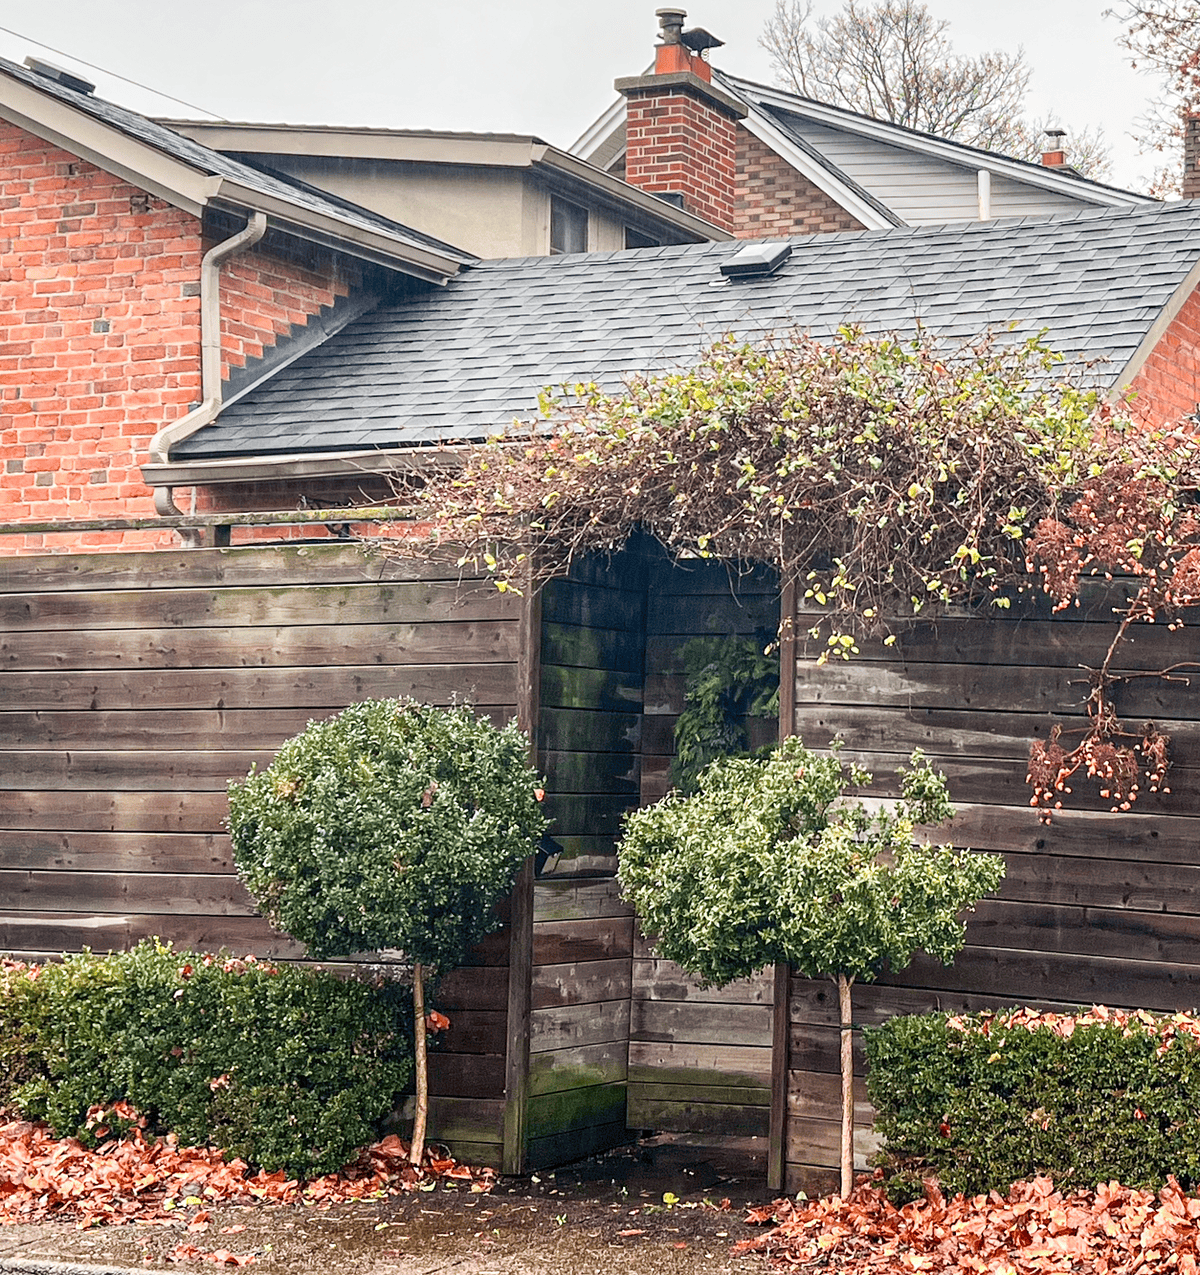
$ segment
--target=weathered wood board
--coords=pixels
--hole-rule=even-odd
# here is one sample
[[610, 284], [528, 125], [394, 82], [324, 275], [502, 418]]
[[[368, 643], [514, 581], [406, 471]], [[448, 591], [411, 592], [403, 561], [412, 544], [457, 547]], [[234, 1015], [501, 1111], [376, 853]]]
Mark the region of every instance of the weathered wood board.
[[[674, 964], [654, 957], [651, 945], [640, 934], [635, 938], [629, 1068], [629, 1127], [666, 1130], [713, 1138], [767, 1138], [770, 1100], [772, 992], [769, 974], [722, 989], [703, 989]], [[709, 561], [671, 564], [660, 554], [651, 556], [648, 595], [645, 696], [641, 765], [641, 801], [650, 805], [669, 790], [675, 723], [684, 705], [684, 680], [679, 668], [678, 650], [694, 636], [775, 636], [779, 619], [778, 589], [772, 573], [758, 570], [740, 575]]]

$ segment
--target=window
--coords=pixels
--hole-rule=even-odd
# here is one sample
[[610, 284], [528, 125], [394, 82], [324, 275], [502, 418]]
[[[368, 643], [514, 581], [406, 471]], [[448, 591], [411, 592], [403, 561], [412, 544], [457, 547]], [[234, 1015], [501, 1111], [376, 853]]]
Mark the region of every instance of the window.
[[624, 245], [626, 249], [650, 248], [661, 246], [661, 241], [646, 234], [632, 227], [626, 226], [624, 234]]
[[586, 252], [587, 248], [588, 213], [586, 209], [551, 195], [550, 208], [550, 255]]

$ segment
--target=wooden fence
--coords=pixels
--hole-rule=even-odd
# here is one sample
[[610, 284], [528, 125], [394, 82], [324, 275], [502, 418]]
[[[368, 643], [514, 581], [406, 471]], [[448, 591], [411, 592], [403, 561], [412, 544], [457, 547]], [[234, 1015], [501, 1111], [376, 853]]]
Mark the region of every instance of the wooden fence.
[[[959, 845], [1003, 853], [1008, 873], [997, 897], [982, 902], [968, 923], [966, 947], [949, 969], [921, 956], [907, 969], [853, 990], [855, 1024], [876, 1024], [897, 1013], [947, 1009], [977, 1010], [1020, 1003], [1055, 1008], [1095, 1003], [1169, 1010], [1200, 1004], [1200, 702], [1194, 679], [1132, 681], [1117, 690], [1118, 709], [1135, 727], [1150, 718], [1172, 736], [1175, 761], [1170, 794], [1143, 794], [1131, 813], [1115, 814], [1082, 776], [1049, 827], [1039, 823], [1024, 782], [1030, 742], [1058, 722], [1079, 726], [1088, 689], [1081, 665], [1099, 665], [1115, 630], [1111, 601], [1096, 595], [1086, 606], [1052, 618], [1038, 606], [991, 618], [951, 617], [902, 629], [895, 648], [864, 642], [861, 656], [845, 665], [816, 667], [817, 648], [798, 642], [795, 685], [795, 730], [814, 748], [837, 736], [846, 742], [845, 756], [873, 771], [878, 794], [896, 793], [895, 771], [918, 746], [946, 773], [958, 814], [948, 839]], [[832, 985], [791, 978], [786, 1151], [788, 1189], [836, 1186], [838, 1097], [837, 999]], [[1195, 657], [1195, 630], [1143, 625], [1134, 629], [1117, 662], [1125, 670], [1154, 670]], [[857, 1100], [859, 1165], [871, 1148], [870, 1111], [860, 1079]], [[812, 618], [801, 616], [796, 630], [803, 635]]]
[[[451, 561], [385, 562], [352, 547], [329, 542], [268, 547], [0, 558], [0, 949], [32, 958], [83, 948], [120, 949], [154, 935], [191, 947], [297, 958], [303, 950], [262, 922], [233, 871], [225, 826], [227, 781], [269, 761], [280, 744], [307, 724], [362, 698], [409, 695], [439, 705], [466, 698], [499, 724], [518, 711], [523, 621], [521, 601], [459, 576]], [[488, 1163], [504, 1159], [506, 1068], [525, 1067], [519, 1043], [510, 1049], [505, 1026], [510, 990], [510, 933], [505, 930], [482, 944], [470, 966], [445, 979], [440, 1001], [452, 1011], [449, 1039], [431, 1062], [431, 1134]]]
[[[466, 1157], [515, 1169], [551, 1164], [623, 1141], [628, 1129], [658, 1128], [771, 1149], [776, 1184], [812, 1190], [836, 1178], [837, 1036], [833, 989], [777, 970], [722, 991], [705, 990], [653, 954], [615, 888], [615, 843], [624, 811], [663, 795], [683, 689], [675, 653], [690, 636], [772, 630], [779, 607], [773, 581], [758, 574], [735, 582], [713, 563], [674, 565], [642, 546], [610, 562], [586, 563], [536, 597], [516, 598], [459, 576], [449, 560], [386, 564], [349, 545], [292, 542], [271, 547], [0, 558], [0, 948], [34, 958], [87, 946], [107, 950], [157, 934], [191, 946], [299, 957], [300, 949], [266, 927], [234, 876], [224, 827], [226, 781], [265, 761], [305, 723], [367, 696], [412, 695], [435, 704], [466, 696], [497, 722], [517, 715], [535, 737], [560, 853], [536, 878], [530, 864], [508, 905], [507, 926], [443, 981], [438, 997], [453, 1023], [431, 1067], [433, 1133]], [[971, 917], [966, 948], [950, 970], [924, 960], [854, 992], [857, 1024], [932, 1007], [977, 1009], [1020, 1001], [1057, 1007], [1097, 1001], [1170, 1010], [1200, 1003], [1200, 701], [1186, 680], [1136, 680], [1118, 690], [1119, 709], [1134, 723], [1151, 717], [1173, 736], [1172, 793], [1143, 796], [1132, 814], [1116, 815], [1082, 782], [1049, 828], [1038, 823], [1023, 779], [1030, 740], [1058, 721], [1082, 721], [1083, 664], [1098, 664], [1113, 632], [1112, 604], [1102, 599], [1055, 619], [1035, 608], [996, 618], [949, 617], [904, 628], [895, 648], [867, 642], [854, 662], [819, 668], [802, 635], [786, 653], [781, 719], [815, 748], [841, 736], [848, 756], [875, 771], [877, 796], [895, 793], [895, 769], [919, 746], [946, 772], [958, 811], [953, 841], [1006, 856], [1004, 888]], [[1155, 670], [1191, 656], [1191, 629], [1136, 628], [1120, 659], [1127, 670]], [[860, 1163], [870, 1150], [870, 1110], [859, 1087]]]

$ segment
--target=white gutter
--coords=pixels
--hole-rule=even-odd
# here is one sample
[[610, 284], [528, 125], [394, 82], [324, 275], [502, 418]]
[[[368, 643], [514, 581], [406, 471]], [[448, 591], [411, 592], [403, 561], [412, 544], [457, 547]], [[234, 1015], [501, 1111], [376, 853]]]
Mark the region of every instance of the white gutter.
[[[216, 418], [222, 405], [220, 286], [220, 270], [225, 261], [261, 240], [268, 228], [265, 213], [254, 212], [243, 230], [212, 247], [202, 258], [200, 285], [202, 402], [195, 410], [157, 432], [149, 443], [149, 458], [151, 464], [168, 464], [170, 447], [191, 436]], [[182, 512], [174, 505], [172, 486], [154, 488], [154, 506], [161, 516], [181, 516]]]

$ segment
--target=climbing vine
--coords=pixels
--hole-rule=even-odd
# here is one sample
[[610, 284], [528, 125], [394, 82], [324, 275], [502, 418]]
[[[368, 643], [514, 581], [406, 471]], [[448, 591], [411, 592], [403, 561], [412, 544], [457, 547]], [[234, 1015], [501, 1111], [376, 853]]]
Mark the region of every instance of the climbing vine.
[[[849, 326], [825, 342], [797, 334], [753, 344], [719, 341], [690, 368], [631, 380], [619, 394], [581, 383], [543, 395], [543, 420], [471, 449], [460, 467], [432, 473], [424, 492], [432, 541], [461, 545], [461, 564], [489, 571], [501, 589], [535, 587], [589, 552], [618, 550], [636, 529], [650, 533], [673, 554], [769, 565], [823, 616], [813, 629], [828, 658], [851, 658], [860, 635], [875, 632], [891, 644], [904, 617], [951, 604], [1005, 608], [1021, 593], [1044, 588], [1060, 607], [1071, 604], [1087, 575], [1128, 575], [1134, 584], [1108, 656], [1089, 676], [1088, 720], [1073, 747], [1065, 729], [1034, 745], [1028, 770], [1034, 803], [1045, 812], [1060, 802], [1081, 771], [1125, 809], [1143, 786], [1164, 786], [1169, 741], [1152, 725], [1130, 729], [1117, 716], [1112, 691], [1125, 679], [1116, 655], [1130, 626], [1144, 622], [1180, 623], [1182, 609], [1200, 603], [1200, 462], [1190, 433], [1140, 430], [1081, 383], [1087, 378], [1039, 340], [983, 336], [955, 347], [929, 337], [868, 336]], [[1180, 677], [1187, 671], [1177, 666], [1150, 676]]]

